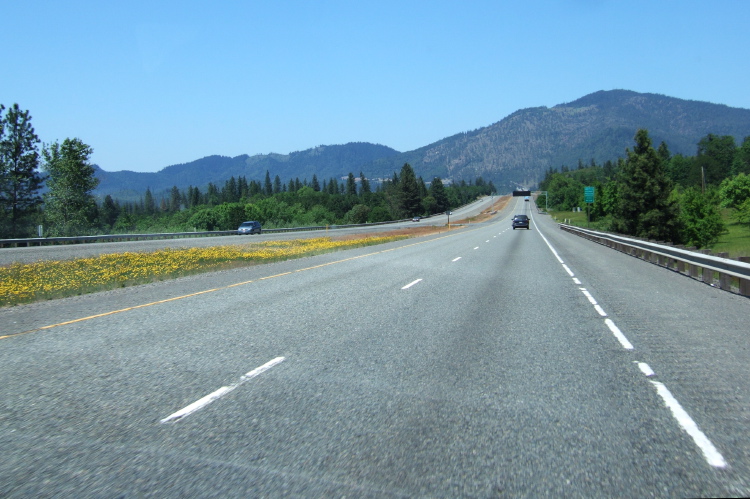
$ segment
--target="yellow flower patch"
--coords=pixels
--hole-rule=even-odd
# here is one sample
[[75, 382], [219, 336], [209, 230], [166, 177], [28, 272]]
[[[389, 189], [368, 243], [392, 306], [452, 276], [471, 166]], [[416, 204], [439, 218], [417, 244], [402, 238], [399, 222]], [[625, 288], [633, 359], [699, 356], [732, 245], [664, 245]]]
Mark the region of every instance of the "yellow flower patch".
[[68, 296], [159, 280], [235, 266], [278, 261], [343, 249], [384, 243], [401, 239], [406, 236], [389, 236], [342, 240], [322, 238], [262, 242], [254, 244], [222, 246], [206, 248], [165, 249], [152, 252], [133, 252], [105, 254], [96, 257], [59, 261], [45, 261], [29, 264], [14, 264], [0, 268], [0, 306], [4, 306], [33, 301], [38, 299]]

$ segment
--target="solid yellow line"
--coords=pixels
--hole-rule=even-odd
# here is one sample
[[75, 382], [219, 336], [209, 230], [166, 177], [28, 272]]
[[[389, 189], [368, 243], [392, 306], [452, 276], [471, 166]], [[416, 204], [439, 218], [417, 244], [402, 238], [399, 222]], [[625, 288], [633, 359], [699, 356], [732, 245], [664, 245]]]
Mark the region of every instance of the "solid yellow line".
[[187, 298], [245, 285], [258, 281], [280, 277], [296, 272], [302, 272], [349, 261], [409, 247], [422, 244], [457, 235], [456, 233], [406, 245], [340, 260], [283, 273], [259, 278], [216, 288], [201, 291], [189, 294], [143, 304], [103, 313], [89, 316], [45, 326], [21, 332], [0, 336], [0, 340], [59, 327], [98, 318], [121, 313]]

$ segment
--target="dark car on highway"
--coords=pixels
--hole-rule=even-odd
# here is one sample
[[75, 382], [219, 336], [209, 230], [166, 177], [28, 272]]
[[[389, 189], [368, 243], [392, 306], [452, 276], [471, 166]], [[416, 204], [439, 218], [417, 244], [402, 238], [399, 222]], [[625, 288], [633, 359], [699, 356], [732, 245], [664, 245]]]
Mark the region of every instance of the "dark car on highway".
[[517, 228], [523, 228], [530, 229], [530, 224], [528, 216], [524, 215], [515, 215], [512, 221], [512, 226], [514, 230]]
[[261, 224], [256, 221], [245, 221], [238, 227], [237, 232], [238, 235], [251, 234], [261, 234]]

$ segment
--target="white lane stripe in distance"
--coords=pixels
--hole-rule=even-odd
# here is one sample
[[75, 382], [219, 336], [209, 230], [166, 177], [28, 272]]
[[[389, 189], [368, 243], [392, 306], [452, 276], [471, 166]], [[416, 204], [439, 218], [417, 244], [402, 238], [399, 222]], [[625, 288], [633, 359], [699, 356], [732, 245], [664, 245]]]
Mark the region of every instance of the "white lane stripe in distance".
[[222, 387], [208, 395], [163, 419], [159, 422], [164, 423], [178, 420], [195, 412], [224, 396], [240, 386], [240, 385], [264, 372], [274, 366], [284, 361], [286, 357], [278, 357], [243, 375], [237, 383], [233, 385]]
[[685, 431], [692, 437], [695, 443], [701, 450], [708, 464], [714, 467], [723, 468], [727, 466], [727, 464], [723, 457], [694, 421], [673, 396], [664, 384], [656, 381], [650, 380], [663, 400], [665, 404], [671, 411], [674, 417], [682, 428]]
[[[670, 410], [682, 429], [688, 433], [702, 452], [709, 465], [719, 468], [725, 468], [727, 464], [724, 458], [674, 397], [664, 384], [653, 380], [649, 380], [654, 386], [666, 405]], [[632, 345], [611, 319], [607, 318], [605, 323], [624, 348], [629, 351], [635, 349]], [[580, 284], [580, 282], [567, 267], [551, 245], [541, 232], [537, 230], [549, 248], [573, 279], [576, 284]], [[656, 375], [648, 364], [640, 362], [638, 365], [640, 370], [648, 377]], [[603, 310], [599, 310], [601, 315], [606, 316]]]
[[567, 273], [572, 277], [576, 276], [574, 274], [574, 273], [570, 270], [568, 266], [563, 263], [562, 266]]
[[455, 262], [461, 259], [463, 257], [458, 257], [456, 258], [455, 258], [451, 261], [454, 262]]
[[[560, 263], [564, 265], [564, 262], [561, 258], [557, 253], [556, 251], [541, 232], [534, 222], [535, 227], [537, 228], [537, 232], [543, 239], [555, 257], [559, 262]], [[573, 277], [572, 273], [566, 266], [566, 269], [571, 276], [572, 277]], [[532, 220], [533, 222], [533, 218], [532, 216]]]
[[650, 367], [647, 363], [641, 362], [635, 362], [637, 363], [639, 368], [643, 373], [645, 376], [650, 377], [655, 376], [655, 373]]
[[407, 289], [422, 281], [421, 277], [420, 279], [416, 279], [416, 280], [406, 285], [401, 288], [403, 290]]
[[623, 347], [627, 350], [633, 350], [633, 346], [628, 340], [625, 336], [614, 323], [610, 318], [605, 319], [605, 323]]

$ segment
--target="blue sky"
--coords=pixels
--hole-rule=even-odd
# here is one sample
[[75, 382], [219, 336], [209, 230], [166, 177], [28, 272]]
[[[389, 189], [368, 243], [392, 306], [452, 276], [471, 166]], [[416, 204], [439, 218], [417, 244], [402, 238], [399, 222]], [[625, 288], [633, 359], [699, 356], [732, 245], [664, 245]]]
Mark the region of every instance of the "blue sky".
[[36, 132], [45, 144], [76, 136], [95, 149], [91, 160], [107, 171], [152, 171], [212, 155], [287, 153], [322, 145], [360, 141], [386, 145], [401, 151], [412, 150], [457, 133], [493, 124], [519, 109], [565, 103], [599, 90], [626, 89], [750, 109], [750, 36], [747, 30], [750, 1], [640, 1], [556, 0], [544, 1], [367, 1], [249, 1], [221, 2], [133, 0], [127, 2], [27, 0], [0, 4], [3, 40], [0, 102], [7, 107], [15, 103], [30, 111]]

